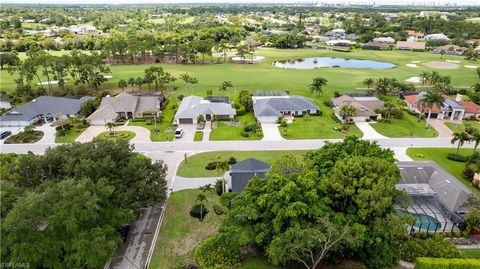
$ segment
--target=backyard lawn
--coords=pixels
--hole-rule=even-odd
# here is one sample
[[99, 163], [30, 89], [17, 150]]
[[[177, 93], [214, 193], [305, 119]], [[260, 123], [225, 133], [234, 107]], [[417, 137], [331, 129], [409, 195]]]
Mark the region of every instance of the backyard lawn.
[[[321, 116], [311, 116], [306, 118], [302, 117], [295, 118], [293, 122], [289, 123], [287, 127], [279, 127], [280, 133], [284, 139], [316, 139], [323, 138], [327, 139], [342, 138], [349, 135], [354, 135], [360, 137], [364, 134], [360, 131], [356, 125], [349, 125], [349, 130], [345, 133], [338, 131], [343, 126], [336, 122], [331, 118], [329, 114], [331, 110], [326, 113], [326, 112]], [[327, 109], [323, 108], [322, 110], [324, 111]], [[333, 129], [336, 128], [337, 130]]]
[[[407, 148], [407, 154], [414, 160], [422, 161], [431, 160], [435, 161], [439, 165], [447, 171], [454, 176], [470, 189], [475, 190], [470, 182], [462, 178], [462, 174], [465, 164], [466, 163], [453, 161], [446, 158], [447, 154], [456, 152], [456, 148]], [[463, 155], [469, 155], [473, 153], [473, 149], [462, 148], [459, 153]], [[418, 154], [422, 154], [423, 158], [415, 156]]]
[[214, 170], [206, 170], [205, 167], [209, 162], [221, 160], [226, 160], [231, 157], [236, 158], [238, 162], [248, 158], [254, 158], [266, 162], [271, 163], [280, 158], [286, 154], [290, 154], [297, 158], [301, 158], [306, 151], [302, 151], [239, 151], [229, 152], [225, 151], [219, 152], [208, 152], [196, 154], [188, 157], [187, 162], [182, 161], [178, 168], [177, 175], [184, 177], [211, 177], [220, 176], [220, 173]]
[[66, 136], [60, 136], [56, 135], [55, 138], [55, 143], [73, 143], [77, 137], [85, 131], [88, 127], [83, 128], [79, 128], [73, 127], [68, 133]]
[[105, 139], [115, 141], [118, 139], [123, 139], [128, 141], [134, 138], [137, 135], [133, 132], [129, 131], [114, 131], [112, 135], [110, 131], [100, 133], [97, 137], [99, 139]]
[[438, 135], [437, 131], [432, 127], [425, 128], [426, 123], [425, 120], [418, 121], [416, 117], [406, 113], [404, 113], [403, 119], [391, 119], [391, 123], [374, 123], [370, 124], [377, 132], [385, 136], [390, 137], [427, 137], [425, 138], [437, 137]]
[[470, 126], [473, 128], [475, 128], [480, 129], [480, 125], [478, 122], [474, 122], [466, 121], [462, 123], [444, 122], [444, 123], [446, 126], [454, 132], [461, 132], [465, 130], [465, 127]]
[[166, 130], [171, 125], [174, 116], [176, 112], [176, 99], [171, 98], [165, 107], [162, 111], [162, 122], [157, 122], [156, 125], [153, 119], [146, 120], [140, 119], [130, 120], [129, 123], [130, 126], [138, 126], [143, 127], [150, 130], [150, 138], [152, 142], [159, 141], [172, 141], [174, 137], [173, 130]]
[[190, 216], [189, 211], [195, 202], [195, 198], [200, 190], [184, 190], [173, 193], [169, 198], [165, 214], [157, 240], [149, 268], [154, 269], [181, 268], [187, 263], [193, 260], [193, 249], [202, 241], [207, 238], [216, 234], [220, 225], [222, 215], [216, 215], [213, 209], [213, 204], [218, 204], [219, 198], [216, 194], [211, 193], [207, 194], [207, 201], [205, 204], [210, 211], [202, 222], [197, 219]]
[[263, 135], [259, 133], [253, 134], [247, 137], [242, 136], [241, 134], [245, 126], [249, 123], [256, 122], [256, 120], [253, 113], [247, 113], [244, 115], [236, 117], [238, 121], [239, 119], [240, 125], [238, 126], [230, 126], [225, 123], [221, 121], [217, 121], [217, 127], [212, 129], [209, 140], [213, 141], [232, 140], [258, 140], [262, 139]]

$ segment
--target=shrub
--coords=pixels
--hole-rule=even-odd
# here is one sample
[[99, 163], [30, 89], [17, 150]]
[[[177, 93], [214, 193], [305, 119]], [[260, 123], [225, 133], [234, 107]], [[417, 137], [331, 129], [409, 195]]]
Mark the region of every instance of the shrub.
[[232, 203], [234, 199], [238, 194], [233, 192], [225, 192], [220, 198], [220, 204], [226, 208], [231, 209]]
[[239, 116], [245, 115], [247, 112], [246, 108], [243, 105], [237, 104], [238, 108], [236, 108], [236, 115]]
[[223, 208], [222, 207], [222, 206], [216, 204], [212, 207], [214, 208], [214, 212], [218, 215], [222, 215], [224, 212]]
[[332, 100], [328, 99], [326, 100], [323, 101], [323, 102], [325, 106], [332, 108], [333, 107], [333, 103]]
[[243, 137], [248, 137], [251, 135], [247, 132], [243, 131], [241, 131], [240, 135]]
[[237, 267], [240, 263], [241, 256], [240, 251], [240, 247], [237, 240], [231, 238], [227, 238], [223, 235], [213, 237], [209, 238], [202, 242], [195, 250], [194, 254], [194, 258], [198, 264], [200, 268], [209, 268], [222, 269]]
[[214, 187], [217, 194], [217, 195], [221, 196], [223, 193], [223, 191], [225, 183], [222, 179], [218, 179], [220, 180], [216, 180], [215, 183]]
[[231, 165], [238, 163], [237, 162], [236, 158], [232, 157], [231, 156], [228, 160], [228, 164]]
[[252, 122], [248, 123], [244, 128], [244, 131], [250, 133], [254, 133], [261, 128], [261, 125], [257, 122]]
[[401, 258], [408, 261], [415, 261], [416, 258], [421, 257], [448, 258], [456, 258], [461, 257], [461, 253], [451, 241], [445, 239], [442, 235], [438, 234], [430, 235], [426, 233], [423, 235], [418, 235], [414, 237], [409, 239], [401, 244], [400, 248]]
[[218, 162], [216, 161], [211, 162], [207, 163], [207, 165], [205, 167], [206, 170], [215, 170], [217, 168], [218, 164]]
[[447, 155], [447, 159], [454, 161], [461, 162], [466, 162], [468, 159], [469, 158], [460, 154], [454, 153], [448, 153]]
[[480, 269], [480, 259], [456, 259], [434, 258], [427, 258], [423, 257], [416, 260], [415, 269]]
[[341, 94], [337, 91], [334, 92], [334, 97], [337, 98], [341, 96]]
[[195, 204], [190, 211], [190, 216], [197, 218], [201, 221], [205, 218], [209, 211], [203, 204]]
[[280, 123], [280, 126], [283, 127], [288, 127], [288, 124], [286, 120], [282, 120]]

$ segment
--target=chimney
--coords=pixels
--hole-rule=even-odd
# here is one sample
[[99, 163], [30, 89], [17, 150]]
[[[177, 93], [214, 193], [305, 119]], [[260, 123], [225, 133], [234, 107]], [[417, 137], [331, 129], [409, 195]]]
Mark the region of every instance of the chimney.
[[462, 101], [462, 97], [464, 97], [460, 94], [457, 94], [455, 100], [455, 101], [460, 102]]

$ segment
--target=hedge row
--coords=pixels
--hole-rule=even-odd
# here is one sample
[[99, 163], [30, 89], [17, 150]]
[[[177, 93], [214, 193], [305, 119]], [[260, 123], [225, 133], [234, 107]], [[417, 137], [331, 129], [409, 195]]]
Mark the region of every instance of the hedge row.
[[480, 269], [480, 259], [456, 259], [434, 258], [416, 258], [415, 269]]

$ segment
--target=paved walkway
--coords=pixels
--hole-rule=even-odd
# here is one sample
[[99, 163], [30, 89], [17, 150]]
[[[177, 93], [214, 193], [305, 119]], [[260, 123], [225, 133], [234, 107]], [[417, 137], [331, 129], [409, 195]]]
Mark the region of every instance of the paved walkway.
[[[383, 139], [387, 138], [387, 137], [380, 134], [367, 122], [356, 122], [357, 127], [362, 131], [363, 135], [362, 139]], [[376, 124], [374, 123], [373, 123], [371, 124]]]
[[44, 134], [42, 138], [37, 142], [35, 143], [40, 144], [56, 143], [55, 142], [55, 135], [56, 131], [55, 127], [49, 126], [53, 123], [47, 123], [43, 125], [35, 128], [35, 130], [38, 130], [43, 132]]
[[[113, 131], [130, 131], [135, 133], [137, 135], [129, 142], [134, 143], [140, 143], [151, 142], [150, 135], [150, 131], [144, 127], [134, 126], [130, 126], [126, 125], [124, 126], [119, 126]], [[74, 141], [78, 142], [82, 142], [82, 143], [91, 141], [101, 133], [108, 131], [105, 126], [90, 126]]]
[[276, 123], [261, 123], [263, 134], [263, 141], [280, 141], [284, 140], [281, 135], [277, 125]]
[[434, 119], [430, 119], [429, 124], [439, 133], [438, 138], [451, 138], [453, 133], [451, 129], [450, 129], [445, 125], [443, 120]]
[[203, 135], [202, 142], [210, 141], [209, 140], [212, 129], [211, 128], [212, 123], [211, 121], [207, 121], [206, 123], [205, 121], [205, 126], [203, 130]]
[[395, 158], [399, 161], [413, 161], [407, 154], [406, 152], [408, 148], [404, 147], [395, 147], [393, 148], [389, 148], [394, 152]]

